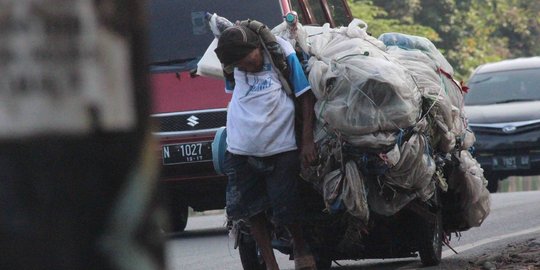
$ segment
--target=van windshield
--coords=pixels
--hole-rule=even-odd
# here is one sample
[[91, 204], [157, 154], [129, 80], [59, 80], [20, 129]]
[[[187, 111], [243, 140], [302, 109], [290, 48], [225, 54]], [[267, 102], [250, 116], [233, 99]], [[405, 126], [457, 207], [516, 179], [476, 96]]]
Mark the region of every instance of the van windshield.
[[154, 66], [174, 66], [178, 71], [194, 69], [198, 61], [214, 38], [204, 19], [205, 12], [215, 13], [228, 19], [233, 22], [250, 18], [258, 20], [272, 27], [283, 21], [280, 5], [278, 0], [177, 0], [150, 0], [148, 4], [150, 53], [150, 63]]
[[473, 75], [468, 83], [469, 91], [465, 96], [465, 105], [481, 105], [494, 104], [540, 100], [540, 67], [533, 69], [526, 69], [484, 73]]

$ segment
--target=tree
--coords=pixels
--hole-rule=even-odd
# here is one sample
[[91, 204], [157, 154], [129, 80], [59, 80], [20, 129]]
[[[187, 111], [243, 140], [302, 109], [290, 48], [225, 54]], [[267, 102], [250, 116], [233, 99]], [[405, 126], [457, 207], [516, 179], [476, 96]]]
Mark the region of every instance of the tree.
[[430, 27], [412, 23], [405, 23], [397, 19], [391, 17], [382, 7], [374, 5], [372, 0], [350, 0], [349, 4], [354, 17], [361, 19], [367, 23], [369, 27], [369, 31], [376, 37], [383, 33], [392, 32], [399, 32], [414, 35], [423, 36], [433, 41], [440, 40], [438, 33]]
[[457, 79], [465, 79], [479, 65], [483, 63], [524, 56], [540, 55], [540, 27], [540, 2], [527, 0], [407, 0], [397, 1], [375, 0], [349, 0], [354, 16], [362, 18], [370, 25], [370, 29], [376, 34], [387, 32], [400, 32], [408, 34], [423, 36], [431, 40], [445, 56], [455, 69]]

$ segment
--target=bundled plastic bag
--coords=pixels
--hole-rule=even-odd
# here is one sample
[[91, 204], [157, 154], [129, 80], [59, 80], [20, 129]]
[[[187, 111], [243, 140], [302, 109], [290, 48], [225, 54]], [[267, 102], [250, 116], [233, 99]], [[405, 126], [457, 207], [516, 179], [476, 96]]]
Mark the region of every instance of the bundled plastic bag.
[[399, 192], [388, 187], [384, 186], [379, 183], [372, 181], [367, 181], [369, 191], [367, 195], [367, 198], [370, 209], [376, 213], [381, 215], [388, 216], [394, 215], [396, 213], [413, 200], [417, 198], [417, 193], [407, 193]]
[[440, 151], [444, 153], [449, 153], [455, 149], [456, 145], [456, 136], [458, 135], [453, 132], [454, 120], [452, 112], [452, 106], [448, 100], [441, 96], [435, 97], [427, 96], [428, 99], [431, 99], [432, 104], [428, 106], [430, 106], [429, 113], [431, 117], [431, 127], [433, 130], [433, 135], [432, 133], [434, 143], [433, 147]]
[[427, 55], [436, 63], [437, 67], [441, 68], [449, 74], [453, 74], [453, 69], [446, 59], [435, 46], [431, 41], [424, 37], [415, 36], [399, 33], [385, 33], [378, 37], [386, 46], [396, 46], [407, 50], [414, 49], [421, 50]]
[[490, 194], [488, 190], [484, 188], [481, 192], [478, 197], [479, 198], [477, 202], [471, 205], [469, 209], [465, 210], [464, 215], [464, 219], [468, 227], [476, 227], [480, 226], [490, 213]]
[[288, 41], [294, 47], [299, 46], [303, 52], [309, 52], [309, 45], [307, 44], [308, 36], [307, 30], [305, 29], [301, 23], [297, 22], [293, 25], [290, 24], [285, 21], [273, 28], [271, 31], [274, 35], [279, 36]]
[[[384, 174], [383, 181], [388, 184], [399, 187], [406, 190], [415, 190], [422, 191], [429, 185], [436, 168], [435, 163], [429, 152], [429, 143], [425, 137], [418, 134], [413, 134], [410, 139], [403, 143], [403, 145], [399, 147], [400, 151], [400, 160]], [[433, 194], [426, 194], [421, 197], [429, 197]]]
[[[453, 69], [433, 44], [425, 38], [389, 32], [376, 39], [366, 33], [367, 25], [358, 19], [347, 27], [332, 29], [326, 26], [319, 30], [320, 34], [311, 36], [307, 42], [304, 34], [293, 33], [282, 27], [281, 32], [296, 40], [311, 57], [308, 62], [309, 80], [317, 100], [315, 111], [319, 124], [315, 132], [319, 154], [319, 164], [310, 168], [309, 180], [321, 189], [327, 208], [334, 209], [339, 205], [352, 215], [364, 221], [368, 220], [367, 204], [372, 212], [387, 216], [393, 215], [414, 199], [426, 201], [434, 195], [438, 184], [446, 192], [459, 195], [459, 228], [478, 227], [489, 213], [489, 195], [483, 181], [481, 167], [467, 151], [474, 143], [474, 135], [467, 127], [467, 120], [463, 108], [463, 91], [452, 77]], [[437, 164], [443, 164], [444, 160], [440, 156], [436, 165], [436, 153], [446, 157], [461, 152], [455, 165], [460, 167], [446, 180], [441, 169], [437, 170]], [[340, 152], [343, 146], [346, 151], [345, 155]]]
[[446, 60], [441, 56], [444, 61], [435, 59], [433, 55], [434, 51], [423, 42], [417, 45], [414, 41], [423, 41], [417, 37], [411, 38], [401, 34], [393, 33], [380, 36], [385, 42], [389, 46], [387, 52], [403, 64], [414, 77], [415, 82], [422, 93], [423, 98], [431, 102], [428, 112], [431, 116], [433, 120], [435, 135], [438, 143], [436, 146], [438, 150], [447, 153], [451, 152], [456, 146], [456, 137], [460, 142], [467, 144], [460, 149], [466, 149], [474, 143], [474, 138], [466, 134], [466, 119], [463, 108], [463, 93], [460, 86], [451, 78], [451, 74], [445, 71], [441, 67], [447, 64]]
[[205, 17], [212, 32], [215, 38], [209, 46], [201, 59], [197, 64], [197, 74], [201, 76], [205, 76], [212, 77], [219, 79], [224, 79], [222, 65], [214, 51], [216, 48], [218, 43], [218, 39], [223, 31], [227, 28], [233, 26], [233, 23], [229, 21], [229, 20], [214, 13], [213, 14], [207, 13]]
[[197, 75], [211, 77], [218, 79], [224, 79], [223, 70], [222, 65], [214, 51], [217, 46], [218, 40], [216, 37], [209, 46], [201, 59], [197, 64]]
[[[420, 117], [420, 110], [421, 96], [412, 79], [401, 66], [380, 58], [368, 57], [361, 55], [351, 55], [350, 57], [338, 59], [330, 65], [320, 61], [313, 66], [309, 78], [318, 100], [315, 106], [315, 111], [319, 119], [328, 124], [332, 128], [347, 136], [368, 134], [376, 132], [397, 131], [414, 125]], [[325, 89], [313, 87], [314, 84], [325, 85]]]
[[474, 144], [476, 140], [476, 138], [473, 132], [468, 128], [467, 127], [465, 131], [462, 135], [461, 142], [462, 140], [461, 150], [467, 150], [471, 148]]
[[414, 49], [405, 49], [395, 46], [389, 46], [386, 51], [390, 55], [396, 59], [414, 75], [415, 81], [423, 95], [429, 95], [438, 96], [445, 94], [442, 85], [440, 76], [437, 72], [438, 68], [436, 63], [427, 55], [422, 51]]
[[449, 181], [449, 188], [459, 194], [459, 207], [461, 210], [462, 216], [468, 227], [480, 226], [481, 224], [489, 214], [490, 210], [490, 201], [489, 192], [487, 189], [487, 181], [483, 174], [483, 170], [480, 165], [472, 156], [469, 151], [461, 150], [456, 158], [459, 160], [459, 165], [450, 176]]
[[358, 169], [356, 163], [351, 160], [346, 163], [345, 169], [345, 177], [343, 185], [342, 195], [342, 199], [345, 206], [348, 212], [352, 215], [359, 218], [367, 224], [369, 217], [369, 210], [367, 201], [367, 197], [365, 185], [365, 179], [362, 173]]
[[363, 135], [346, 135], [343, 137], [345, 141], [354, 146], [363, 147], [368, 147], [372, 149], [387, 149], [393, 146], [396, 142], [398, 137], [398, 133], [394, 132], [376, 132]]
[[325, 204], [327, 209], [330, 209], [335, 204], [342, 192], [342, 187], [343, 173], [340, 168], [332, 171], [325, 175], [323, 183], [323, 195]]

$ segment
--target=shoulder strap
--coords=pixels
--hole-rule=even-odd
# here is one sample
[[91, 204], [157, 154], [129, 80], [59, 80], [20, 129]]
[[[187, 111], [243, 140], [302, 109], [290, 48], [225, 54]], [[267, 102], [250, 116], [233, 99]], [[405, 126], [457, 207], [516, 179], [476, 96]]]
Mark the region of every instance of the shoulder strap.
[[[277, 67], [273, 58], [272, 55], [268, 49], [268, 48], [264, 42], [261, 42], [262, 45], [264, 49], [270, 56], [270, 62], [272, 66], [275, 70], [277, 70], [278, 77], [281, 83], [284, 90], [288, 95], [292, 95], [292, 89], [287, 78], [285, 77], [283, 73], [285, 72], [284, 69], [279, 69], [281, 68]], [[288, 66], [286, 70], [288, 71]], [[287, 66], [286, 62], [285, 63]]]

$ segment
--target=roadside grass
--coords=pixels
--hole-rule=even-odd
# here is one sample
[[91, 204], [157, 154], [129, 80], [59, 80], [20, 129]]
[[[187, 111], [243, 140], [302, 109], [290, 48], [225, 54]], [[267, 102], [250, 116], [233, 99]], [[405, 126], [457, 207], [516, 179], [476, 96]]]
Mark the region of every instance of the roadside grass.
[[510, 177], [499, 182], [499, 192], [506, 192], [527, 191], [540, 190], [540, 176], [517, 176], [513, 177]]

